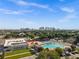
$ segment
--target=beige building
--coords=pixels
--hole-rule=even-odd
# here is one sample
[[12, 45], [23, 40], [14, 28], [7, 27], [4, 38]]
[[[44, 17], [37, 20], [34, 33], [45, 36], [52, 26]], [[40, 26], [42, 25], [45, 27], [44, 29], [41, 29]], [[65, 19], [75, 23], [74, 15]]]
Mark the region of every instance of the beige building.
[[26, 48], [27, 46], [26, 42], [24, 38], [20, 38], [16, 39], [9, 39], [5, 40], [4, 47], [6, 52], [7, 51], [12, 51], [13, 50]]

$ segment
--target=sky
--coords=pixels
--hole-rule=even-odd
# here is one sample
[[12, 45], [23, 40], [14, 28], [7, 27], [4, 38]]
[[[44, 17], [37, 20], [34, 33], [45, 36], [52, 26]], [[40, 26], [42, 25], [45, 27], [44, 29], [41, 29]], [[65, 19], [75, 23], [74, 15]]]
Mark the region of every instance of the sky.
[[0, 0], [0, 29], [12, 29], [27, 28], [32, 28], [47, 27], [52, 27], [64, 29], [79, 29], [79, 0]]

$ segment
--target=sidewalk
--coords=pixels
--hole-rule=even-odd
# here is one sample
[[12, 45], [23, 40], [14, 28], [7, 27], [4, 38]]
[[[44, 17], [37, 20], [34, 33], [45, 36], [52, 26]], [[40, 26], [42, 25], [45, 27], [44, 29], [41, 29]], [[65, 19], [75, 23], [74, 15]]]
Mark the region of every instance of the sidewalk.
[[22, 58], [18, 58], [21, 59], [35, 59], [37, 57], [34, 55], [31, 56]]

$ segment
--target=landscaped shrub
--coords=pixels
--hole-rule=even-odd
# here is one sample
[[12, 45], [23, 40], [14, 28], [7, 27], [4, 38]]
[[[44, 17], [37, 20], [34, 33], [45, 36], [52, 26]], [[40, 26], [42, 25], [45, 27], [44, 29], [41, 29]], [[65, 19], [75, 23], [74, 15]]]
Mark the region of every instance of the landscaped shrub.
[[46, 50], [42, 50], [44, 51], [41, 51], [36, 59], [47, 59], [48, 52]]
[[76, 46], [75, 45], [71, 45], [72, 51], [75, 51], [76, 50]]
[[79, 57], [75, 58], [78, 59], [79, 59]]
[[79, 48], [76, 48], [76, 49], [79, 55]]
[[55, 51], [61, 56], [63, 52], [63, 49], [61, 48], [56, 48]]

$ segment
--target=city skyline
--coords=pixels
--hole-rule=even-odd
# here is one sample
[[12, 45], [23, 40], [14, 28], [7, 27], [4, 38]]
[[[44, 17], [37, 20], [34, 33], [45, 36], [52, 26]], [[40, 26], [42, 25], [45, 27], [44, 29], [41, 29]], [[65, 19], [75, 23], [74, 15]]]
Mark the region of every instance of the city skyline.
[[79, 8], [78, 3], [79, 5], [79, 0], [38, 0], [40, 1], [36, 0], [0, 0], [0, 29], [12, 29], [27, 28], [32, 28], [47, 27], [52, 27], [64, 29], [79, 29], [78, 26], [79, 28]]

